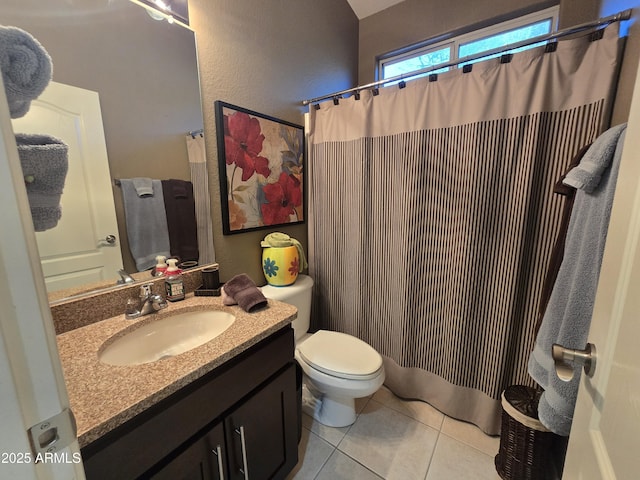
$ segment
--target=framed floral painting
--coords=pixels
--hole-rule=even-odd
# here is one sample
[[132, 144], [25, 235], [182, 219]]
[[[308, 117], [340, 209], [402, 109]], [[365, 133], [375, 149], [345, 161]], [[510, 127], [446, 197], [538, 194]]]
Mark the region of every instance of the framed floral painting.
[[223, 223], [223, 231], [225, 235], [304, 222], [305, 211], [304, 194], [305, 183], [304, 164], [304, 130], [302, 126], [264, 115], [217, 100], [215, 104], [220, 185]]

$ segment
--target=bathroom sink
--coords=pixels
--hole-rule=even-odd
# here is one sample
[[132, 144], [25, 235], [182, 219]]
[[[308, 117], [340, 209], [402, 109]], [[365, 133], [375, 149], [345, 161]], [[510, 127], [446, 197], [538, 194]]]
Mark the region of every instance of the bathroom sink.
[[229, 313], [217, 311], [197, 311], [173, 315], [159, 319], [134, 330], [104, 347], [98, 354], [100, 361], [107, 364], [122, 366], [148, 363], [180, 354], [199, 346], [213, 339], [225, 331], [234, 322], [235, 317]]

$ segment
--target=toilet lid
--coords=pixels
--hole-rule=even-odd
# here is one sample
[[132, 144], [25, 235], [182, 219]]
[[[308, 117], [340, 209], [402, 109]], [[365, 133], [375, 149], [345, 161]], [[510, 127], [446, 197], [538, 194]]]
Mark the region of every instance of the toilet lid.
[[377, 373], [382, 366], [382, 358], [376, 350], [366, 343], [350, 335], [338, 332], [320, 330], [311, 336], [298, 347], [298, 353], [307, 364], [320, 371], [330, 375], [346, 378], [365, 379]]

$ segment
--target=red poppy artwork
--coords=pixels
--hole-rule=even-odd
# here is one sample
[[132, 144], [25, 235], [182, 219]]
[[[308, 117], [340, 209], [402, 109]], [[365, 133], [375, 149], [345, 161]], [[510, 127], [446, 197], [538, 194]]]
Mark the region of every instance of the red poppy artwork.
[[302, 126], [287, 122], [223, 102], [217, 101], [215, 105], [217, 132], [218, 156], [224, 235], [304, 222], [304, 130]]

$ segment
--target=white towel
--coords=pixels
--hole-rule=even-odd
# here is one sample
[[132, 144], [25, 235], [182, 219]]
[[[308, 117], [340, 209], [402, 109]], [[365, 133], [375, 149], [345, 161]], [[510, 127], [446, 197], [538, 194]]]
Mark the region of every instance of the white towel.
[[563, 259], [528, 365], [528, 372], [544, 390], [539, 402], [538, 413], [541, 423], [556, 434], [567, 436], [570, 431], [580, 378], [580, 370], [577, 369], [571, 381], [565, 382], [557, 378], [551, 353], [553, 343], [576, 349], [584, 349], [587, 341], [611, 210], [624, 138], [626, 124], [612, 128], [596, 139], [581, 161], [605, 166], [597, 187], [591, 182], [585, 182], [592, 190], [590, 194], [581, 188], [577, 191], [568, 229]]

